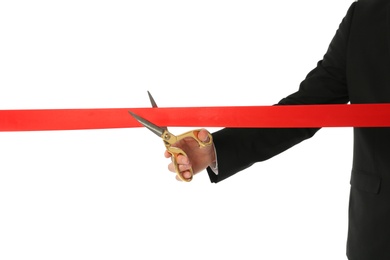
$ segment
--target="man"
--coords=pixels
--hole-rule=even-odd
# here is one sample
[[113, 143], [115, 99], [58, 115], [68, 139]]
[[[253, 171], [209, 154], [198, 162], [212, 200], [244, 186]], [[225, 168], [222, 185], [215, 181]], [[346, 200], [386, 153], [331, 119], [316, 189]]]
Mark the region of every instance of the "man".
[[[279, 105], [312, 104], [373, 103], [390, 103], [390, 0], [359, 0], [351, 5], [340, 25], [323, 58], [301, 83], [298, 91], [280, 100]], [[354, 157], [351, 178], [347, 255], [349, 260], [390, 260], [390, 128], [354, 128]], [[225, 128], [212, 134], [214, 146], [200, 149], [194, 141], [189, 139], [177, 144], [187, 153], [188, 157], [180, 156], [178, 160], [179, 168], [183, 175], [189, 177], [188, 169], [192, 167], [195, 174], [206, 169], [212, 182], [217, 183], [258, 162], [268, 159], [313, 136], [320, 129], [236, 129]], [[207, 140], [207, 130], [202, 130], [198, 137], [202, 140]], [[174, 172], [172, 163], [167, 167]], [[166, 158], [171, 156], [165, 153]]]

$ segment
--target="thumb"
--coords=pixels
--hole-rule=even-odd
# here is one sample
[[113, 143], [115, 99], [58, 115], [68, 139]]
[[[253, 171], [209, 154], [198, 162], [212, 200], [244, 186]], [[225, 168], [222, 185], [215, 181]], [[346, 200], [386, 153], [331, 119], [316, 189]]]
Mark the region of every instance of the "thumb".
[[201, 129], [198, 134], [198, 139], [202, 141], [203, 142], [209, 142], [209, 132], [205, 129]]

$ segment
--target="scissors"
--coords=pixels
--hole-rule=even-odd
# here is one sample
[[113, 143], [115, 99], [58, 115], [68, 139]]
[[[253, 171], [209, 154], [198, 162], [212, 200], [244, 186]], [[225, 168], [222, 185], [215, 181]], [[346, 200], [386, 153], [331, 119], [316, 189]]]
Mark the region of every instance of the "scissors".
[[[165, 146], [167, 150], [171, 155], [172, 160], [175, 168], [175, 171], [179, 179], [186, 182], [190, 182], [193, 177], [193, 170], [191, 167], [189, 170], [191, 174], [191, 178], [185, 178], [180, 171], [178, 166], [177, 159], [179, 155], [183, 155], [187, 157], [186, 153], [181, 149], [177, 147], [171, 146], [181, 140], [187, 138], [193, 138], [198, 143], [200, 148], [212, 145], [212, 137], [210, 133], [208, 133], [208, 141], [204, 142], [198, 139], [198, 134], [201, 129], [193, 130], [182, 134], [177, 136], [169, 132], [166, 126], [158, 126], [136, 114], [130, 111], [128, 111], [134, 118], [144, 126], [157, 135], [162, 139]], [[153, 108], [157, 108], [157, 105], [149, 91], [148, 92], [149, 98]]]

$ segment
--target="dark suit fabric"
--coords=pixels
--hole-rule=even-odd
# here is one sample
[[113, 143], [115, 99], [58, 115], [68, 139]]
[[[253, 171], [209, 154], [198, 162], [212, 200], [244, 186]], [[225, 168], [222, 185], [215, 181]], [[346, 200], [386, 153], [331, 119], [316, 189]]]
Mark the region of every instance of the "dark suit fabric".
[[[324, 57], [300, 84], [298, 91], [284, 98], [276, 105], [299, 104], [386, 103], [390, 103], [390, 0], [360, 0], [351, 5], [334, 36]], [[350, 260], [390, 260], [390, 128], [354, 128], [354, 149], [351, 182], [347, 255]], [[313, 136], [320, 129], [272, 129], [226, 128], [212, 134], [217, 152], [218, 168], [218, 175], [207, 169], [211, 181], [217, 183], [258, 162], [266, 160]]]

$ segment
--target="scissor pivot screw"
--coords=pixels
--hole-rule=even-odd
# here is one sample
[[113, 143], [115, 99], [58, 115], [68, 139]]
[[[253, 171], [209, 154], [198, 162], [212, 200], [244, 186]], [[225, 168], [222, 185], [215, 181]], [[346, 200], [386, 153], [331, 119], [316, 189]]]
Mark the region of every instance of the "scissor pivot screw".
[[164, 136], [165, 141], [166, 140], [169, 140], [170, 138], [170, 134], [166, 133]]

